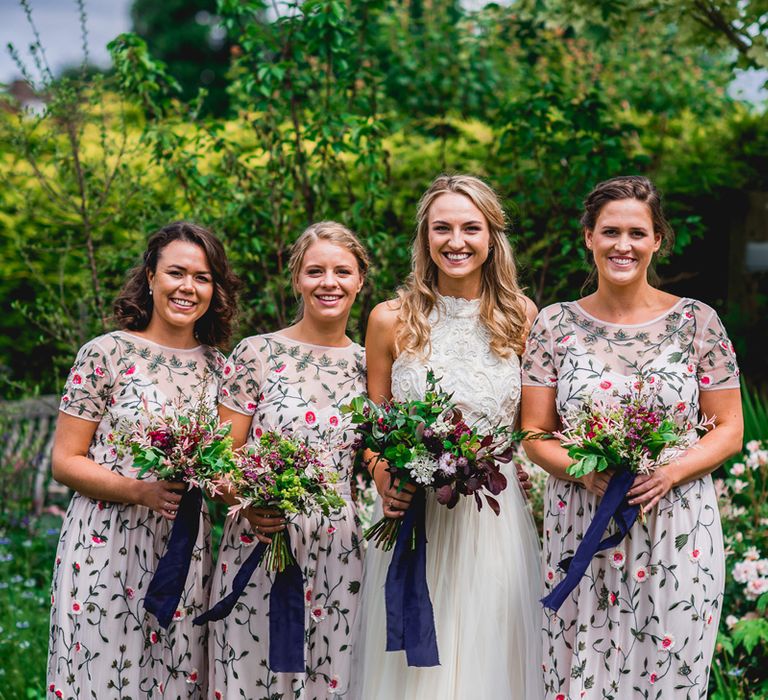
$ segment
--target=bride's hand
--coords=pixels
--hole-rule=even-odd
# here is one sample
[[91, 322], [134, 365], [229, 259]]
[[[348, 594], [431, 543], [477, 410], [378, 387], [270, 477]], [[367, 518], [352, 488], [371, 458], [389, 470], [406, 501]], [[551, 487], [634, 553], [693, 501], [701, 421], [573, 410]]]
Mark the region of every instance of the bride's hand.
[[529, 498], [529, 494], [533, 486], [533, 483], [527, 471], [519, 464], [515, 464], [517, 478], [520, 485], [527, 500]]
[[402, 518], [409, 507], [416, 487], [411, 484], [407, 484], [399, 491], [400, 480], [396, 479], [393, 484], [390, 474], [387, 470], [387, 463], [383, 460], [378, 460], [372, 469], [373, 479], [382, 502], [383, 516], [390, 518]]

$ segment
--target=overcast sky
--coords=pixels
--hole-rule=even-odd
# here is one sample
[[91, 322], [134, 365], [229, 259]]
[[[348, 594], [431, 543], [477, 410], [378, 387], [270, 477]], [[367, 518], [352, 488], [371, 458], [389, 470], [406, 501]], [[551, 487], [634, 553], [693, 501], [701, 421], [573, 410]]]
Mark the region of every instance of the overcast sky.
[[[30, 0], [34, 18], [49, 62], [54, 73], [67, 66], [78, 65], [82, 58], [81, 42], [76, 3], [72, 0]], [[88, 43], [91, 62], [103, 66], [110, 64], [106, 44], [120, 33], [130, 29], [129, 13], [131, 0], [85, 0], [89, 38]], [[0, 82], [9, 82], [20, 75], [6, 48], [9, 42], [13, 43], [27, 64], [33, 66], [27, 47], [33, 40], [32, 31], [17, 0], [0, 0]], [[768, 95], [761, 87], [766, 78], [766, 72], [751, 71], [740, 76], [730, 88], [732, 93], [756, 102], [764, 101]], [[487, 0], [464, 0], [464, 5], [473, 8], [481, 6]]]

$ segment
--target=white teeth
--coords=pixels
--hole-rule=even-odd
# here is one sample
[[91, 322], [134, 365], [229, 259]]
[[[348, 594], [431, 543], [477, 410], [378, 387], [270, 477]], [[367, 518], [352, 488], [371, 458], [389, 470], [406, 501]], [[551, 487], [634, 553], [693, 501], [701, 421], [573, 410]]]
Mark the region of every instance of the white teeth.
[[339, 296], [321, 295], [318, 295], [318, 298], [324, 301], [335, 301], [342, 297]]
[[616, 264], [621, 265], [629, 265], [635, 261], [631, 258], [617, 257], [613, 257], [609, 259]]
[[459, 261], [467, 259], [470, 257], [470, 253], [445, 253], [446, 257], [452, 261]]
[[190, 307], [194, 305], [194, 303], [188, 300], [180, 299], [174, 299], [176, 298], [170, 300], [176, 304], [181, 306]]

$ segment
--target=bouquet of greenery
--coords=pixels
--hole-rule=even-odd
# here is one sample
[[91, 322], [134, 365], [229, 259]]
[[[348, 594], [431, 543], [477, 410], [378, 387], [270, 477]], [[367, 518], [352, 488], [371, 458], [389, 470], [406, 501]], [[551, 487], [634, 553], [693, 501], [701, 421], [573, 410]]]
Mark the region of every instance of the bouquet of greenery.
[[235, 464], [235, 456], [230, 435], [231, 427], [229, 423], [220, 424], [216, 410], [204, 397], [200, 397], [191, 410], [180, 410], [168, 411], [164, 408], [160, 413], [153, 413], [144, 399], [143, 420], [133, 426], [131, 430], [117, 433], [115, 443], [130, 449], [139, 480], [149, 474], [160, 480], [179, 481], [215, 494], [219, 478], [231, 471]]
[[[229, 514], [234, 515], [245, 507], [276, 508], [286, 515], [321, 513], [326, 516], [341, 509], [345, 502], [332, 485], [338, 480], [338, 472], [331, 466], [326, 466], [319, 457], [318, 452], [300, 440], [281, 433], [268, 431], [261, 436], [257, 443], [245, 446], [238, 451], [235, 467], [227, 474], [226, 481], [237, 494], [237, 503], [230, 507]], [[284, 531], [280, 531], [271, 536], [272, 542], [265, 552], [263, 561], [269, 571], [282, 571], [294, 561]]]
[[[512, 442], [523, 438], [524, 434], [502, 426], [485, 434], [465, 421], [461, 412], [452, 401], [452, 396], [440, 389], [432, 371], [427, 373], [427, 389], [423, 399], [402, 402], [392, 401], [378, 404], [365, 397], [358, 397], [341, 410], [350, 414], [363, 446], [377, 453], [375, 459], [384, 459], [393, 484], [398, 478], [400, 490], [410, 483], [435, 490], [438, 503], [454, 508], [461, 496], [473, 496], [480, 510], [484, 499], [497, 515], [500, 511], [499, 503], [494, 497], [507, 487], [507, 481], [497, 462], [510, 460]], [[389, 551], [395, 543], [402, 520], [384, 517], [365, 531], [365, 538], [374, 540], [377, 546]]]
[[634, 473], [647, 474], [668, 463], [692, 446], [699, 436], [712, 427], [713, 419], [703, 418], [696, 426], [689, 421], [676, 421], [674, 415], [661, 409], [658, 397], [660, 382], [654, 376], [648, 379], [638, 378], [631, 390], [623, 394], [615, 393], [610, 400], [593, 398], [563, 419], [563, 429], [553, 434], [567, 450], [570, 457], [576, 461], [566, 469], [573, 477], [581, 477], [593, 471], [602, 471], [620, 466]]

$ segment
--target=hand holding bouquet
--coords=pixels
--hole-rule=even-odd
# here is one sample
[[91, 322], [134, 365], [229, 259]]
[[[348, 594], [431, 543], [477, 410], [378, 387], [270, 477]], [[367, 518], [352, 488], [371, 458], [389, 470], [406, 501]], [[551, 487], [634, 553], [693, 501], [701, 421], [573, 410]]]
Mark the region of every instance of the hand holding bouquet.
[[[714, 420], [704, 418], [697, 424], [676, 421], [672, 414], [665, 412], [659, 397], [660, 384], [657, 378], [639, 376], [625, 394], [615, 392], [604, 400], [594, 399], [585, 401], [579, 409], [563, 419], [564, 429], [553, 434], [567, 450], [574, 462], [566, 471], [576, 477], [610, 469], [613, 473], [593, 517], [574, 554], [561, 560], [558, 567], [567, 574], [542, 601], [545, 606], [556, 611], [578, 584], [596, 553], [618, 544], [628, 533], [641, 511], [640, 506], [628, 503], [627, 496], [637, 474], [649, 474], [673, 460], [696, 443], [698, 433], [707, 432]], [[601, 540], [612, 519], [616, 525], [617, 531]]]
[[[361, 436], [363, 446], [378, 454], [375, 459], [384, 459], [393, 484], [399, 480], [399, 490], [410, 484], [433, 489], [438, 502], [450, 508], [455, 507], [461, 496], [473, 496], [479, 510], [484, 506], [482, 496], [496, 514], [500, 512], [498, 501], [494, 497], [507, 487], [507, 481], [496, 460], [507, 461], [511, 442], [524, 436], [507, 428], [498, 428], [484, 434], [466, 423], [461, 412], [452, 401], [452, 397], [438, 387], [434, 374], [430, 371], [427, 376], [427, 389], [423, 399], [402, 402], [392, 401], [379, 405], [365, 397], [358, 397], [342, 410], [350, 414], [357, 433]], [[383, 518], [365, 532], [366, 539], [373, 539], [379, 547], [389, 551], [394, 544], [401, 525], [401, 519]]]
[[181, 481], [187, 486], [179, 502], [166, 550], [159, 562], [144, 599], [144, 608], [156, 616], [162, 627], [167, 628], [172, 620], [182, 595], [199, 529], [203, 497], [202, 490], [214, 491], [217, 480], [235, 465], [229, 424], [220, 425], [214, 406], [208, 399], [205, 385], [190, 411], [186, 410], [181, 403], [169, 412], [165, 407], [158, 413], [151, 412], [145, 398], [142, 420], [123, 431], [117, 430], [116, 444], [131, 451], [139, 479], [151, 474], [160, 480]]
[[[317, 452], [303, 442], [277, 432], [265, 432], [256, 444], [243, 446], [238, 452], [235, 466], [225, 479], [236, 493], [237, 503], [229, 508], [229, 514], [233, 515], [245, 508], [274, 508], [286, 515], [321, 513], [326, 516], [341, 509], [345, 502], [332, 485], [338, 480], [338, 472], [332, 467], [326, 466], [320, 459]], [[284, 530], [273, 534], [271, 543], [264, 556], [265, 567], [271, 571], [282, 571], [293, 561]]]
[[609, 468], [624, 468], [635, 474], [648, 474], [673, 460], [696, 443], [697, 437], [713, 426], [713, 419], [703, 418], [696, 426], [689, 422], [679, 423], [658, 407], [659, 382], [653, 377], [646, 381], [640, 376], [628, 393], [615, 394], [612, 401], [594, 399], [584, 402], [580, 408], [563, 419], [563, 429], [553, 434], [567, 450], [570, 457], [576, 461], [566, 469], [573, 477], [581, 477], [593, 471], [603, 471]]

